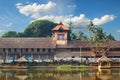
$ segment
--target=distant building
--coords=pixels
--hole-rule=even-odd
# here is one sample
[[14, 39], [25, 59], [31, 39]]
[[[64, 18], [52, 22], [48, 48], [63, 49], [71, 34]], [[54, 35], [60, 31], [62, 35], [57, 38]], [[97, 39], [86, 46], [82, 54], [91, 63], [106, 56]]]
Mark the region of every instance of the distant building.
[[[95, 61], [97, 59], [95, 54], [89, 49], [87, 45], [89, 43], [86, 41], [79, 41], [81, 40], [73, 41], [69, 41], [67, 38], [68, 33], [69, 29], [69, 28], [65, 26], [61, 23], [56, 26], [56, 27], [52, 29], [54, 34], [53, 35], [52, 37], [38, 38], [0, 38], [0, 61], [3, 62], [8, 62], [19, 59], [20, 57], [24, 56], [28, 59], [30, 60], [31, 59], [35, 61], [41, 62], [42, 60], [46, 60], [46, 61], [55, 59], [56, 60], [62, 60], [60, 59], [67, 60], [76, 60], [80, 61], [85, 60]], [[107, 53], [107, 56], [116, 60], [119, 60], [120, 56], [120, 41], [111, 41], [111, 44], [114, 44], [113, 48]]]

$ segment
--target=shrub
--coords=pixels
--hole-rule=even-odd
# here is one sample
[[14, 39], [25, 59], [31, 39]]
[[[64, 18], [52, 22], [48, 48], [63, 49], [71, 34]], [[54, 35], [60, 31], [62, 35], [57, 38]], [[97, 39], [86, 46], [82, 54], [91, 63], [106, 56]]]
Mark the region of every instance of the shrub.
[[79, 67], [80, 72], [81, 71], [85, 71], [86, 69], [86, 65], [81, 64]]
[[71, 65], [59, 65], [57, 68], [57, 70], [62, 71], [71, 71]]

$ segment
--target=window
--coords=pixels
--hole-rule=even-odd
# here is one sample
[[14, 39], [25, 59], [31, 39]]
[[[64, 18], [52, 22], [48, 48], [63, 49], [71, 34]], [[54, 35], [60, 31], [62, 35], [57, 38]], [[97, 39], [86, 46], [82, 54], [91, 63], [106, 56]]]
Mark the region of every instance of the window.
[[28, 48], [26, 48], [26, 52], [28, 52]]
[[48, 52], [51, 52], [51, 49], [48, 49]]
[[64, 40], [64, 34], [58, 34], [58, 35], [57, 39], [60, 40]]
[[59, 30], [59, 32], [63, 32], [64, 31], [62, 27], [60, 27]]
[[43, 47], [43, 52], [45, 52], [45, 49]]
[[33, 52], [34, 50], [32, 47], [31, 51]]
[[14, 52], [17, 52], [17, 49], [15, 47]]
[[8, 52], [11, 52], [11, 48], [10, 49], [9, 47]]
[[39, 50], [41, 49], [37, 48], [37, 52], [41, 51]]
[[3, 50], [4, 53], [6, 51], [4, 47]]
[[73, 58], [75, 58], [75, 56], [70, 56]]
[[20, 49], [21, 53], [23, 50], [24, 49]]

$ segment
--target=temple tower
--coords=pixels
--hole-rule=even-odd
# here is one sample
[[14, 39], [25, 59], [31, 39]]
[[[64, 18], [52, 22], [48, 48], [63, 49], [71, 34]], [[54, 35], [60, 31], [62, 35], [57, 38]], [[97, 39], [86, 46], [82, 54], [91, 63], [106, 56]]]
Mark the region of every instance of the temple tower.
[[55, 27], [52, 29], [54, 33], [54, 37], [53, 38], [56, 44], [59, 45], [66, 45], [68, 40], [67, 41], [67, 37], [69, 29], [69, 28], [65, 26], [61, 23], [59, 24]]

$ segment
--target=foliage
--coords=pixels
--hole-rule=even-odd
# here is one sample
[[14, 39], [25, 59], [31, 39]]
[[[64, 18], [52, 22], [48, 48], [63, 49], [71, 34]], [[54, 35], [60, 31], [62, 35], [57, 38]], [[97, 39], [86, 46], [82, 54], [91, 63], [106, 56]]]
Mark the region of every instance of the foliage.
[[107, 37], [108, 37], [108, 39], [115, 41], [114, 35], [113, 37], [110, 33]]
[[58, 67], [57, 65], [57, 70], [62, 71], [71, 71], [71, 65], [59, 65]]
[[2, 37], [48, 37], [49, 35], [49, 38], [52, 34], [52, 30], [57, 24], [47, 20], [37, 20], [33, 22], [29, 25], [27, 27], [24, 31], [25, 32], [21, 32], [17, 33], [16, 31], [9, 31], [3, 34]]
[[25, 38], [26, 37], [45, 37], [52, 36], [52, 30], [57, 24], [47, 20], [38, 20], [36, 21], [31, 23], [24, 31]]
[[25, 37], [23, 32], [18, 32], [18, 37]]
[[68, 39], [69, 40], [77, 40], [86, 41], [87, 39], [87, 35], [86, 37], [82, 31], [80, 31], [77, 33], [76, 34], [73, 30], [74, 28], [71, 21], [69, 24], [69, 26]]
[[91, 21], [90, 24], [88, 26], [88, 30], [91, 34], [90, 37], [90, 43], [89, 44], [92, 51], [96, 54], [100, 54], [104, 55], [111, 47], [111, 44], [110, 46], [109, 42], [112, 38], [113, 40], [113, 36], [111, 39], [111, 34], [110, 36], [108, 35], [104, 32], [103, 33], [103, 28], [95, 26]]
[[77, 35], [77, 40], [85, 41], [88, 40], [87, 35], [86, 37], [82, 31], [79, 31]]
[[71, 21], [69, 24], [68, 22], [69, 27], [68, 36], [68, 40], [72, 40], [74, 38], [72, 37], [73, 31], [73, 26]]
[[[18, 33], [15, 31], [9, 31], [3, 34], [1, 37], [51, 37], [52, 35], [52, 30], [57, 24], [53, 22], [46, 20], [37, 20], [28, 25], [24, 31], [22, 32], [18, 32]], [[111, 40], [115, 40], [113, 36], [111, 34], [107, 35], [105, 34], [107, 33], [104, 33], [102, 28], [100, 27], [97, 28], [97, 26], [96, 28], [92, 22], [90, 22], [88, 29], [89, 32], [91, 32], [91, 34], [94, 34], [94, 38], [92, 35], [90, 39], [92, 39], [89, 41], [94, 41], [92, 40], [99, 42], [101, 41], [99, 40], [106, 39], [104, 38]], [[86, 37], [82, 31], [77, 32], [79, 33], [73, 31], [74, 27], [71, 21], [69, 24], [68, 40], [76, 40], [87, 41], [89, 38], [87, 36]]]
[[16, 31], [9, 31], [5, 33], [1, 36], [4, 37], [18, 37], [18, 35]]
[[86, 69], [86, 65], [82, 64], [79, 66], [79, 70], [81, 71], [85, 71]]

